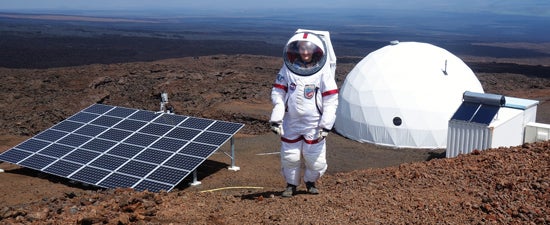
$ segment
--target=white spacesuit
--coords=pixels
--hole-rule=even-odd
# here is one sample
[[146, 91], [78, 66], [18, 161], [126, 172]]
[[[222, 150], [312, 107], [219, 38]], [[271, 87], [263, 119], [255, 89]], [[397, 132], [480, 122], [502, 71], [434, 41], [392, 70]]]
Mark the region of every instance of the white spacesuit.
[[318, 193], [315, 183], [325, 172], [327, 168], [325, 139], [334, 124], [338, 102], [338, 90], [335, 80], [335, 74], [336, 60], [328, 32], [324, 31], [298, 30], [292, 38], [288, 41], [283, 53], [284, 63], [277, 76], [271, 93], [271, 97], [274, 107], [270, 118], [271, 130], [281, 136], [281, 159], [282, 173], [287, 183], [287, 188], [281, 196], [289, 197], [296, 193], [296, 187], [300, 184], [301, 172], [301, 158], [303, 154], [305, 164], [304, 181], [308, 192], [314, 194]]

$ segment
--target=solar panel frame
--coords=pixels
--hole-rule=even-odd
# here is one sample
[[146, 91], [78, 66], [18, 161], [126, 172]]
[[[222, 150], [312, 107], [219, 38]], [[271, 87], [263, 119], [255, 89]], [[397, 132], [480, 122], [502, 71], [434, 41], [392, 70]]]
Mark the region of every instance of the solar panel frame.
[[0, 160], [104, 188], [130, 187], [140, 191], [147, 190], [157, 192], [163, 190], [170, 191], [197, 168], [244, 126], [244, 124], [210, 119], [171, 114], [100, 104], [94, 104], [88, 107], [8, 150], [0, 154]]

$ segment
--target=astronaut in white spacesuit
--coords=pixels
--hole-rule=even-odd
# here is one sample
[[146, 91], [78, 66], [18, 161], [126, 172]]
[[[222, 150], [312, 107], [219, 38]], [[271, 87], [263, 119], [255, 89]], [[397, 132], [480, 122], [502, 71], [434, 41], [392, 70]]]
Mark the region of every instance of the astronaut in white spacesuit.
[[326, 154], [326, 137], [334, 124], [338, 102], [338, 89], [335, 80], [335, 74], [336, 58], [327, 32], [319, 33], [298, 30], [294, 36], [288, 41], [283, 53], [284, 63], [278, 74], [272, 89], [271, 97], [274, 107], [270, 119], [271, 130], [281, 136], [281, 161], [282, 173], [287, 183], [287, 188], [282, 192], [282, 197], [290, 197], [294, 195], [301, 179], [301, 157], [303, 156], [305, 167], [303, 178], [306, 185], [307, 192], [311, 194], [320, 193], [315, 184], [327, 169]]

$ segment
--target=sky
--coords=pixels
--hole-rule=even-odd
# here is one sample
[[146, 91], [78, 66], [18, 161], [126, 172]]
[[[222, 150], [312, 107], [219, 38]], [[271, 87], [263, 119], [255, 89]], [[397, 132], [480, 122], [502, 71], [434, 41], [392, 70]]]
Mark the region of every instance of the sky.
[[457, 0], [453, 1], [443, 0], [329, 0], [284, 0], [270, 1], [248, 0], [196, 0], [192, 1], [184, 0], [0, 0], [0, 11], [19, 11], [23, 12], [30, 10], [37, 12], [48, 10], [136, 10], [164, 10], [168, 9], [175, 10], [181, 9], [190, 10], [198, 10], [203, 12], [212, 11], [236, 11], [234, 12], [277, 9], [310, 9], [314, 8], [337, 9], [396, 9], [419, 10], [463, 12], [487, 12], [501, 14], [512, 14], [550, 16], [550, 0]]

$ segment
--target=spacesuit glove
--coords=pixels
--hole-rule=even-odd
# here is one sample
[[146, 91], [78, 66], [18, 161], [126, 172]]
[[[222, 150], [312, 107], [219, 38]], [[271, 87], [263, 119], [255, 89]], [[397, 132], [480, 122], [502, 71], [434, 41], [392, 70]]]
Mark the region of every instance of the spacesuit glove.
[[319, 131], [319, 134], [318, 139], [320, 140], [327, 137], [325, 136], [329, 136], [328, 135], [330, 131], [330, 130], [325, 128], [321, 128]]
[[283, 124], [277, 123], [272, 122], [270, 125], [270, 127], [271, 131], [280, 136], [283, 136], [284, 134], [283, 128], [282, 125]]

